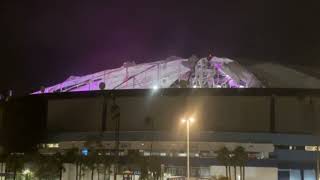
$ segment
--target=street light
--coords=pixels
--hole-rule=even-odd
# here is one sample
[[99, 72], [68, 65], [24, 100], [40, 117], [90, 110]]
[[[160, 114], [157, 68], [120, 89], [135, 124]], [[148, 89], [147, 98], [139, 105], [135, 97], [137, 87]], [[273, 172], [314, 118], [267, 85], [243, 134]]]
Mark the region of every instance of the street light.
[[155, 91], [159, 89], [160, 88], [156, 85], [155, 85], [151, 88]]
[[187, 180], [191, 179], [190, 178], [190, 162], [189, 158], [190, 160], [189, 147], [189, 135], [190, 123], [192, 123], [196, 120], [192, 117], [188, 118], [189, 119], [185, 118], [182, 119], [182, 123], [186, 123], [187, 125]]

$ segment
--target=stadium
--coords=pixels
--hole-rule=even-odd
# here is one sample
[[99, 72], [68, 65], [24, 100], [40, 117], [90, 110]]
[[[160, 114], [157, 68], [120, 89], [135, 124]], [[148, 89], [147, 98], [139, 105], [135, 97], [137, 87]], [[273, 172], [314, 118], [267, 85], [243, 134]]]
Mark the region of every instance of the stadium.
[[[149, 158], [157, 157], [160, 173], [150, 172], [149, 177], [164, 179], [185, 179], [187, 172], [187, 145], [190, 140], [190, 177], [194, 179], [212, 179], [219, 176], [229, 176], [233, 180], [252, 180], [256, 179], [267, 180], [284, 180], [288, 179], [314, 180], [319, 177], [320, 89], [320, 81], [317, 77], [292, 68], [274, 64], [262, 64], [246, 66], [234, 60], [210, 56], [202, 58], [192, 57], [188, 58], [170, 57], [164, 60], [140, 64], [133, 62], [125, 62], [122, 67], [82, 76], [71, 76], [63, 82], [47, 87], [43, 87], [27, 96], [6, 98], [0, 105], [0, 140], [3, 152], [20, 153], [32, 152], [36, 147], [43, 155], [58, 152], [65, 153], [70, 149], [77, 148], [82, 156], [90, 156], [90, 147], [101, 150], [100, 158], [117, 156], [117, 161], [110, 164], [112, 170], [101, 173], [98, 169], [84, 170], [83, 175], [78, 175], [78, 166], [71, 163], [64, 163], [65, 171], [61, 174], [62, 179], [75, 179], [74, 177], [85, 179], [136, 179], [142, 177], [142, 170], [134, 165], [129, 167], [124, 165], [128, 156], [134, 152], [138, 156]], [[219, 153], [224, 147], [230, 152], [234, 152], [240, 147], [248, 154], [242, 163], [222, 162]], [[181, 119], [191, 119], [195, 121], [188, 128], [189, 141], [186, 135], [186, 125]], [[3, 163], [0, 173], [6, 173], [5, 163]]]

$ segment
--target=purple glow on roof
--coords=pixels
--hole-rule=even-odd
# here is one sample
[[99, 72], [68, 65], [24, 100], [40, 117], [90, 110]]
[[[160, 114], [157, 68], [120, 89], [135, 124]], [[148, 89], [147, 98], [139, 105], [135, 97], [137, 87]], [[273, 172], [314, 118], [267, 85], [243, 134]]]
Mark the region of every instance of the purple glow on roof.
[[[218, 88], [222, 87], [227, 88], [254, 87], [261, 87], [261, 84], [253, 74], [246, 70], [237, 63], [232, 60], [224, 58], [213, 57], [210, 61], [205, 58], [199, 59], [194, 67], [190, 67], [190, 65], [184, 65], [189, 63], [188, 59], [176, 58], [173, 60], [167, 60], [141, 64], [129, 63], [125, 63], [124, 66], [115, 69], [107, 70], [84, 76], [71, 76], [65, 81], [61, 83], [44, 89], [44, 91], [38, 91], [32, 94], [62, 92], [87, 91], [100, 90], [100, 83], [105, 83], [105, 89], [151, 89], [155, 85], [160, 88], [180, 88], [180, 81], [187, 81], [187, 87], [208, 88]], [[250, 81], [250, 85], [246, 83]]]
[[220, 63], [214, 63], [214, 66], [215, 68], [220, 70], [221, 68], [222, 70], [222, 64]]
[[232, 87], [239, 88], [241, 86], [237, 84], [234, 80], [230, 79], [229, 82], [228, 82], [230, 87]]

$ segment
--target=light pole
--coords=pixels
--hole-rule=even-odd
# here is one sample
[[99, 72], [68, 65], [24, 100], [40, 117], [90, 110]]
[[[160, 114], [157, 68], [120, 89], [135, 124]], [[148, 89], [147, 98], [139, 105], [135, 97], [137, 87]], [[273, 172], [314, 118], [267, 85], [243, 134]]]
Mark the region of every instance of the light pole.
[[319, 180], [320, 180], [319, 173], [319, 147], [317, 144], [316, 155], [316, 159], [317, 157], [316, 164], [316, 179]]
[[192, 118], [185, 119], [187, 118], [182, 119], [182, 123], [186, 123], [187, 127], [187, 180], [191, 179], [190, 178], [190, 157], [189, 148], [190, 150], [189, 146], [190, 142], [189, 144], [189, 136], [190, 128], [190, 124], [194, 122], [194, 118], [190, 117]]

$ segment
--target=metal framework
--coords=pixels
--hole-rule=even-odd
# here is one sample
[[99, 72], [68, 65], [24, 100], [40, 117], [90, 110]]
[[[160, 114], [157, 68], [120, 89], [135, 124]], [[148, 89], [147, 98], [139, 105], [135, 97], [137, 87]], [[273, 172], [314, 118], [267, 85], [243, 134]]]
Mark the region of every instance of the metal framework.
[[225, 58], [212, 57], [211, 59], [207, 58], [200, 58], [192, 57], [188, 59], [178, 58], [177, 57], [173, 58], [172, 57], [165, 60], [148, 63], [136, 64], [133, 62], [126, 62], [122, 67], [103, 71], [88, 75], [82, 76], [71, 76], [65, 81], [54, 86], [41, 88], [42, 89], [33, 94], [46, 93], [82, 91], [90, 91], [104, 89], [134, 89], [169, 88], [240, 88], [263, 87], [259, 80], [250, 72], [235, 61]]

